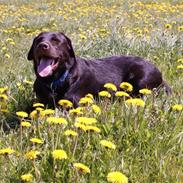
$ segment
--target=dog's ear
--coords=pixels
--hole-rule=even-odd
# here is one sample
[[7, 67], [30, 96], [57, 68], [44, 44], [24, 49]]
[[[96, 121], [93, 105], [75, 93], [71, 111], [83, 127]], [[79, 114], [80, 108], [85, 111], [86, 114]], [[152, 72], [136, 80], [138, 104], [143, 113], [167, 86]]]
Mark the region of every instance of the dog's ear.
[[30, 60], [34, 60], [34, 53], [33, 52], [35, 43], [37, 39], [42, 33], [39, 34], [39, 35], [35, 37], [32, 44], [30, 49], [28, 53], [27, 59]]
[[33, 60], [33, 43], [28, 53], [27, 59], [29, 60]]
[[27, 59], [30, 60], [34, 60], [34, 52], [33, 54], [34, 47], [36, 43], [36, 41], [41, 35], [45, 33], [46, 32], [41, 32], [39, 35], [34, 38], [32, 45], [28, 53]]
[[67, 40], [70, 54], [70, 56], [75, 58], [75, 54], [73, 48], [71, 41], [66, 35], [65, 37]]
[[70, 56], [74, 58], [75, 58], [75, 55], [73, 47], [71, 41], [65, 34], [61, 33], [65, 38], [67, 41], [68, 45], [67, 45], [69, 49]]

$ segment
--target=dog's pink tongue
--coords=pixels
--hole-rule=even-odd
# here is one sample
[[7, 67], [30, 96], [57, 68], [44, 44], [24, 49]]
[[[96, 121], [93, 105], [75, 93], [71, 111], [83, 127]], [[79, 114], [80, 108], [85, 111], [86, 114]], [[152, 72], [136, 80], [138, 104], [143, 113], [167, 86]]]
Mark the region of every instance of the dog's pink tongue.
[[52, 74], [52, 65], [53, 59], [46, 58], [42, 58], [40, 61], [40, 64], [38, 66], [38, 70], [37, 70], [39, 75], [42, 77], [46, 77]]

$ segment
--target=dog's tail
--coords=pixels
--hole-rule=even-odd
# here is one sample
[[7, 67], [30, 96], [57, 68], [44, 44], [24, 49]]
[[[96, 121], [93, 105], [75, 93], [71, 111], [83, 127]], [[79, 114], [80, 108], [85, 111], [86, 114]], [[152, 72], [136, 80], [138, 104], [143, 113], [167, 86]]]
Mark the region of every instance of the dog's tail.
[[166, 81], [163, 80], [162, 85], [165, 90], [165, 93], [166, 91], [167, 95], [171, 95], [172, 94], [172, 90], [170, 86], [168, 85]]

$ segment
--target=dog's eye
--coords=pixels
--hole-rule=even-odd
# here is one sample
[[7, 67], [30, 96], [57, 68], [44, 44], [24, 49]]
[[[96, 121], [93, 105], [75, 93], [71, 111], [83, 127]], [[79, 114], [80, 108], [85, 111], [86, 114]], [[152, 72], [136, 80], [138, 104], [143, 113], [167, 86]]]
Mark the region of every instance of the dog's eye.
[[60, 41], [58, 38], [54, 37], [52, 37], [51, 40], [52, 42], [58, 44]]
[[42, 37], [38, 37], [36, 40], [36, 42], [39, 42], [37, 43], [42, 42], [43, 38]]

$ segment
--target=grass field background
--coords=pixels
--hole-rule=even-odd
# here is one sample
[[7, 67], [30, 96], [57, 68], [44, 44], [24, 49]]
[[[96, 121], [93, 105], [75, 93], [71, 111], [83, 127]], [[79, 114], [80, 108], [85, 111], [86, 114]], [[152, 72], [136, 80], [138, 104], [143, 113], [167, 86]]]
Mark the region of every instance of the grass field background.
[[[27, 181], [20, 176], [30, 173], [30, 182], [81, 182], [100, 183], [107, 182], [108, 172], [119, 171], [125, 175], [130, 183], [183, 183], [183, 177], [183, 119], [182, 115], [183, 99], [183, 5], [182, 1], [165, 0], [161, 1], [99, 0], [37, 1], [33, 0], [0, 0], [0, 70], [1, 75], [0, 84], [0, 121], [2, 128], [0, 132], [0, 183]], [[42, 31], [62, 31], [71, 39], [76, 55], [86, 58], [97, 58], [114, 55], [137, 55], [152, 61], [162, 72], [163, 76], [172, 88], [174, 94], [167, 96], [163, 91], [157, 98], [155, 93], [143, 97], [146, 106], [127, 105], [124, 100], [118, 98], [114, 101], [105, 97], [94, 104], [98, 105], [99, 109], [94, 108], [92, 104], [87, 104], [81, 113], [71, 114], [66, 110], [57, 109], [51, 116], [62, 118], [67, 121], [67, 124], [49, 124], [48, 115], [40, 115], [40, 109], [36, 109], [38, 116], [34, 118], [24, 118], [16, 115], [16, 111], [24, 111], [36, 101], [32, 89], [32, 83], [35, 78], [31, 61], [27, 61], [27, 54], [34, 37]], [[80, 116], [94, 118], [97, 122], [91, 125], [100, 129], [101, 131], [81, 129], [74, 125]], [[58, 160], [54, 158], [52, 152], [58, 149], [63, 149], [67, 154], [67, 159]], [[89, 168], [90, 173], [84, 173], [84, 170], [76, 168], [73, 163], [82, 163]], [[17, 121], [27, 121], [31, 123], [30, 127], [19, 127], [11, 129], [17, 125]], [[106, 148], [101, 145], [100, 140], [108, 140], [116, 146]], [[64, 131], [71, 129], [77, 132], [77, 136], [67, 136]], [[41, 139], [41, 143], [29, 141], [32, 137]], [[84, 123], [92, 123], [92, 119], [87, 119]], [[35, 156], [26, 154], [32, 150]]]

